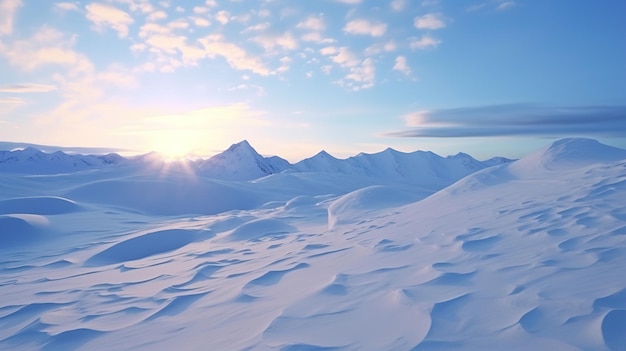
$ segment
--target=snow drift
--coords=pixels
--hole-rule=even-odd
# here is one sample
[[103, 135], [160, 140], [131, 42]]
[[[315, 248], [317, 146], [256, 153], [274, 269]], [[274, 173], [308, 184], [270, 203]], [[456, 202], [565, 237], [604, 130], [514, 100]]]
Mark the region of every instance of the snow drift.
[[429, 153], [399, 153], [393, 150], [341, 160], [322, 153], [305, 162], [290, 166], [278, 161], [271, 167], [246, 147], [227, 152], [255, 162], [251, 168], [222, 168], [218, 176], [233, 176], [239, 180], [219, 180], [209, 170], [187, 173], [179, 169], [155, 173], [152, 163], [118, 165], [51, 176], [26, 177], [11, 170], [0, 174], [4, 191], [0, 195], [0, 293], [0, 348], [14, 350], [206, 350], [481, 350], [486, 349], [623, 350], [626, 320], [626, 283], [622, 277], [626, 262], [626, 151], [583, 139], [563, 139], [513, 163], [493, 160], [490, 167], [463, 154], [445, 158]]

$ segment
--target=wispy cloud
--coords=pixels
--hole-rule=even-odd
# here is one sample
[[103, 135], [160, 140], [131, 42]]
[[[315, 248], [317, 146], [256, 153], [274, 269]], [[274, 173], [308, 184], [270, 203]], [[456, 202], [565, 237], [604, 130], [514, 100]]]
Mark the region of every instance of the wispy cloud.
[[393, 11], [397, 12], [401, 12], [402, 11], [406, 8], [407, 2], [407, 0], [393, 0], [390, 5]]
[[442, 15], [437, 13], [431, 13], [421, 16], [414, 18], [414, 26], [418, 29], [428, 29], [433, 30], [440, 29], [446, 27], [446, 24]]
[[391, 52], [395, 51], [398, 47], [398, 46], [395, 41], [391, 40], [384, 43], [377, 43], [370, 46], [365, 49], [364, 53], [368, 56], [376, 55], [385, 52]]
[[69, 2], [60, 2], [55, 4], [55, 8], [65, 11], [80, 11], [80, 9], [77, 3]]
[[388, 133], [387, 136], [408, 137], [437, 137], [441, 138], [460, 137], [517, 136], [547, 136], [582, 135], [600, 137], [626, 137], [626, 106], [576, 106], [554, 107], [529, 104], [506, 104], [461, 108], [418, 111], [403, 116], [406, 125], [411, 128], [407, 130]]
[[166, 12], [162, 10], [158, 10], [158, 11], [153, 12], [146, 17], [146, 21], [157, 21], [165, 19], [168, 17]]
[[505, 1], [497, 5], [496, 10], [502, 11], [503, 10], [509, 9], [517, 5], [516, 4], [514, 1]]
[[33, 36], [25, 40], [18, 40], [7, 45], [0, 51], [0, 55], [5, 57], [12, 66], [27, 71], [32, 71], [43, 66], [50, 65], [61, 65], [70, 68], [72, 72], [81, 72], [93, 70], [93, 66], [87, 57], [73, 49], [75, 42], [75, 36], [68, 36], [50, 27], [44, 26], [37, 31]]
[[361, 62], [360, 64], [350, 68], [350, 72], [345, 76], [345, 80], [339, 81], [339, 84], [344, 86], [351, 90], [357, 91], [359, 90], [372, 88], [375, 85], [376, 69], [374, 62], [370, 57]]
[[25, 103], [25, 100], [21, 98], [15, 97], [7, 97], [5, 98], [0, 98], [0, 105], [11, 105], [15, 106], [17, 105], [21, 105]]
[[410, 48], [413, 49], [423, 49], [436, 48], [440, 43], [441, 45], [441, 40], [439, 40], [429, 35], [423, 35], [422, 37], [418, 38], [412, 38], [409, 43]]
[[224, 57], [231, 67], [238, 70], [248, 70], [254, 73], [264, 76], [270, 75], [271, 72], [259, 59], [248, 54], [244, 49], [233, 43], [228, 42], [221, 34], [211, 34], [199, 40], [205, 50], [207, 56], [211, 58], [218, 56]]
[[285, 50], [295, 50], [298, 46], [298, 41], [291, 33], [287, 32], [282, 34], [274, 35], [267, 34], [256, 36], [251, 40], [264, 48], [267, 53], [277, 48]]
[[0, 93], [33, 93], [48, 92], [52, 91], [57, 90], [57, 86], [45, 84], [27, 83], [23, 83], [21, 84], [16, 84], [4, 86], [0, 86]]
[[13, 33], [13, 27], [14, 17], [18, 9], [22, 4], [22, 0], [0, 0], [0, 35], [7, 35]]
[[87, 19], [93, 23], [95, 27], [94, 28], [99, 31], [103, 31], [106, 27], [110, 27], [117, 32], [121, 39], [128, 36], [128, 26], [135, 22], [129, 14], [110, 5], [98, 3], [92, 3], [86, 6], [87, 13], [86, 15]]
[[396, 71], [402, 72], [404, 74], [408, 76], [411, 74], [411, 70], [407, 62], [407, 60], [405, 56], [399, 56], [395, 58], [395, 63], [392, 69]]
[[220, 10], [215, 16], [215, 20], [223, 25], [226, 24], [230, 21], [230, 13], [224, 10]]
[[387, 24], [379, 22], [374, 22], [364, 19], [356, 19], [349, 22], [344, 26], [343, 30], [345, 33], [357, 35], [369, 35], [373, 37], [380, 37], [384, 35], [387, 29]]
[[334, 0], [340, 3], [349, 4], [359, 4], [363, 1], [361, 0]]
[[315, 31], [323, 31], [326, 27], [325, 23], [322, 17], [312, 16], [311, 16], [298, 23], [296, 27], [300, 29], [303, 29]]

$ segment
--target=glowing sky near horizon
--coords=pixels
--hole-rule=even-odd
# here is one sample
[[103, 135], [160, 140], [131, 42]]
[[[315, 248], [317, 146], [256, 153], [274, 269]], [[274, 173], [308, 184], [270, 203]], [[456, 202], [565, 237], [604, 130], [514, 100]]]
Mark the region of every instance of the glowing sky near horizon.
[[443, 0], [330, 0], [308, 1], [268, 0], [259, 1], [211, 0], [177, 2], [150, 0], [50, 1], [0, 0], [0, 140], [66, 146], [100, 146], [145, 151], [210, 155], [246, 138], [262, 154], [276, 154], [295, 162], [324, 149], [338, 157], [378, 151], [390, 146], [399, 150], [431, 150], [444, 155], [465, 151], [480, 159], [496, 155], [518, 157], [555, 138], [586, 135], [626, 149], [626, 2], [619, 0], [592, 1], [492, 0], [447, 1]]

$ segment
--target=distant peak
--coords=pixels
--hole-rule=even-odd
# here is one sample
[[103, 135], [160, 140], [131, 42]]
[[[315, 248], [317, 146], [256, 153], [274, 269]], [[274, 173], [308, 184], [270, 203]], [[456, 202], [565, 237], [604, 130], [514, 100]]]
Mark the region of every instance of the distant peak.
[[256, 155], [260, 155], [250, 144], [247, 140], [243, 140], [239, 142], [231, 145], [224, 153], [246, 153]]
[[456, 159], [459, 158], [473, 158], [470, 155], [463, 152], [458, 152], [457, 154], [449, 156], [447, 157], [450, 158]]
[[388, 147], [381, 152], [383, 153], [387, 153], [396, 154], [400, 152], [390, 147]]
[[331, 155], [327, 152], [324, 150], [321, 151], [317, 153], [317, 154], [312, 157], [317, 158], [323, 158], [336, 159], [335, 157]]
[[253, 149], [249, 142], [245, 139], [237, 143], [231, 145], [231, 146], [227, 149], [231, 151], [242, 148], [247, 149]]

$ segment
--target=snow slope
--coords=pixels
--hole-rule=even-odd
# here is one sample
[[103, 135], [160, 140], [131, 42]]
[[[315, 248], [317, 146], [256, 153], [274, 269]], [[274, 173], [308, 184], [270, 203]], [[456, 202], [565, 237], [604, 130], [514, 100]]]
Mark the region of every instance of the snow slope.
[[[161, 173], [129, 167], [105, 168], [92, 172], [30, 177], [12, 173], [0, 174], [0, 253], [0, 349], [21, 350], [497, 350], [623, 350], [626, 343], [626, 207], [626, 152], [586, 139], [564, 139], [512, 163], [487, 168], [462, 154], [452, 157], [454, 164], [429, 153], [417, 153], [420, 167], [404, 168], [413, 156], [388, 150], [373, 157], [364, 154], [340, 161], [323, 153], [313, 158], [319, 167], [288, 172], [271, 174], [252, 181], [218, 180], [176, 169]], [[459, 180], [473, 166], [476, 171]]]

